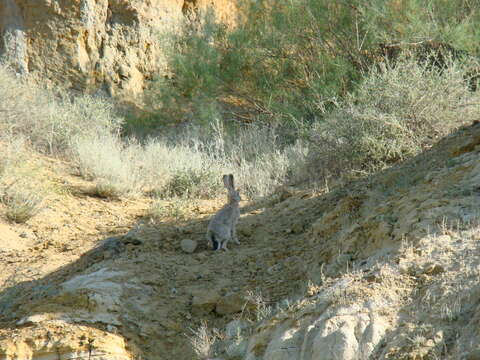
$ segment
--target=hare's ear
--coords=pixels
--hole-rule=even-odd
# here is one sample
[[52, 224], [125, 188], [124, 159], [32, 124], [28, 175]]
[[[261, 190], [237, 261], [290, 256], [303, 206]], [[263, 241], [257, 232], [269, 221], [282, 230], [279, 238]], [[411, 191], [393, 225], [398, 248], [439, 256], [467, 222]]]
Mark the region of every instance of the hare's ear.
[[223, 175], [223, 181], [225, 188], [229, 189], [228, 188], [230, 187], [229, 182], [229, 176], [227, 175]]
[[233, 174], [230, 174], [229, 176], [229, 180], [231, 188], [234, 189], [234, 178]]

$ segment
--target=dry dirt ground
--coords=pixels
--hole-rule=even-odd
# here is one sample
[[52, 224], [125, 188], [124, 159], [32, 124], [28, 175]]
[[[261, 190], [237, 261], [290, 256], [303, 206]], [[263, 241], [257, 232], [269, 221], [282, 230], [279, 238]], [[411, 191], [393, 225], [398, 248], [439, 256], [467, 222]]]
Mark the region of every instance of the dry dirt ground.
[[[110, 200], [93, 196], [93, 184], [78, 177], [68, 163], [44, 157], [31, 159], [37, 180], [48, 190], [40, 212], [24, 224], [14, 224], [0, 217], [0, 358], [9, 359], [195, 359], [188, 336], [206, 320], [214, 345], [204, 339], [203, 355], [224, 359], [480, 359], [478, 335], [480, 293], [478, 252], [480, 199], [480, 125], [476, 124], [458, 131], [418, 157], [369, 178], [347, 184], [324, 193], [285, 188], [264, 201], [242, 203], [242, 214], [238, 229], [241, 245], [231, 244], [229, 252], [213, 252], [204, 239], [207, 223], [211, 214], [222, 205], [221, 201], [192, 201], [179, 205], [165, 202], [165, 216], [153, 223], [146, 217], [152, 200], [146, 198]], [[198, 242], [196, 250], [190, 254], [181, 250], [180, 242], [186, 239]]]

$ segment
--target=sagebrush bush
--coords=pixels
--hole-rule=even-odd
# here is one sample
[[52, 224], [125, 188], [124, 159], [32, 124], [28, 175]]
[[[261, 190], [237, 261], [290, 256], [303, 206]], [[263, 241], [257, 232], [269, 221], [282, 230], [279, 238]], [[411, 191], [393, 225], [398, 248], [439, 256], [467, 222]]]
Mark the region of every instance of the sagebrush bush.
[[143, 144], [133, 141], [125, 141], [115, 134], [105, 137], [78, 138], [73, 144], [73, 150], [80, 174], [87, 179], [94, 180], [99, 184], [99, 190], [106, 189], [112, 194], [133, 195], [142, 193], [152, 193], [161, 198], [211, 198], [222, 196], [225, 191], [221, 176], [226, 173], [234, 173], [245, 197], [261, 197], [271, 193], [286, 180], [295, 177], [306, 155], [306, 148], [298, 142], [292, 145], [280, 143], [276, 131], [268, 127], [255, 125], [250, 128], [237, 129], [234, 136], [219, 128], [207, 133], [196, 127], [191, 127], [181, 131], [176, 131], [174, 135], [148, 140]]
[[210, 197], [216, 193], [215, 185], [218, 185], [217, 175], [209, 169], [201, 169], [203, 170], [188, 168], [186, 169], [181, 169], [174, 173], [172, 175], [170, 179], [162, 190], [162, 194], [167, 197], [179, 197], [183, 196], [194, 197]]
[[2, 134], [0, 137], [0, 182], [4, 176], [8, 176], [11, 172], [14, 167], [19, 163], [25, 160], [26, 149], [25, 140], [21, 137], [10, 137], [5, 135], [7, 134]]
[[52, 154], [65, 154], [69, 149], [71, 140], [78, 136], [85, 136], [93, 133], [104, 134], [119, 130], [122, 120], [116, 116], [112, 104], [100, 98], [87, 95], [82, 95], [74, 97], [62, 96], [41, 88], [33, 83], [27, 78], [16, 76], [4, 65], [0, 65], [0, 132], [12, 138], [23, 137], [36, 149]]
[[338, 105], [337, 109], [312, 127], [310, 135], [311, 142], [309, 168], [322, 176], [345, 174], [351, 171], [370, 173], [417, 154], [459, 126], [471, 122], [477, 118], [480, 110], [480, 94], [469, 90], [465, 77], [473, 64], [451, 61], [442, 69], [432, 68], [427, 63], [421, 64], [412, 59], [404, 59], [391, 66], [387, 63], [383, 68], [375, 67], [368, 73], [355, 92], [350, 94]]
[[179, 198], [171, 198], [168, 202], [162, 199], [156, 198], [152, 203], [149, 209], [148, 215], [149, 215], [151, 221], [159, 223], [169, 218], [173, 218], [177, 221], [185, 220], [187, 217], [189, 207], [192, 203], [191, 199], [181, 197]]
[[213, 153], [202, 147], [200, 140], [193, 135], [183, 134], [170, 139], [165, 138], [148, 141], [144, 148], [144, 163], [145, 175], [148, 180], [149, 187], [158, 197], [165, 198], [187, 197], [194, 198], [210, 198], [218, 196], [222, 191], [221, 176], [228, 168], [223, 158], [215, 158]]
[[117, 197], [121, 195], [136, 195], [140, 194], [144, 185], [147, 180], [142, 168], [143, 162], [143, 150], [142, 146], [135, 142], [128, 142], [124, 143], [118, 134], [110, 134], [102, 136], [93, 135], [75, 139], [71, 146], [80, 175], [87, 179], [97, 181], [96, 189], [99, 196], [112, 197]]

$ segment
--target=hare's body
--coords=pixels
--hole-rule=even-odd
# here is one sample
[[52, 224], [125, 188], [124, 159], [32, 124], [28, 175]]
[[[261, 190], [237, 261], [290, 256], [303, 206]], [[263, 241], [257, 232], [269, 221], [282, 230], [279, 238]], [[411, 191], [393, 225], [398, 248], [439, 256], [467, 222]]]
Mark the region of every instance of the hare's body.
[[228, 203], [214, 215], [208, 226], [207, 233], [207, 240], [212, 242], [213, 248], [215, 250], [223, 249], [227, 251], [227, 243], [232, 239], [238, 244], [240, 244], [236, 234], [236, 225], [240, 216], [239, 203], [241, 199], [239, 193], [234, 188], [233, 179], [233, 175], [225, 175], [223, 176], [225, 186], [228, 190]]

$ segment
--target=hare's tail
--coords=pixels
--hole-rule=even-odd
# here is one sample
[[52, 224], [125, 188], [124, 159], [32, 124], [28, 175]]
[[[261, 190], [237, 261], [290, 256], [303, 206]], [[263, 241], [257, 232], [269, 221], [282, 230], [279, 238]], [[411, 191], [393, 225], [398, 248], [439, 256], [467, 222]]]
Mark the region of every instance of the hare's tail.
[[212, 242], [213, 250], [218, 250], [220, 245], [220, 242], [216, 240], [215, 235], [212, 231], [208, 231], [207, 236], [207, 240]]

